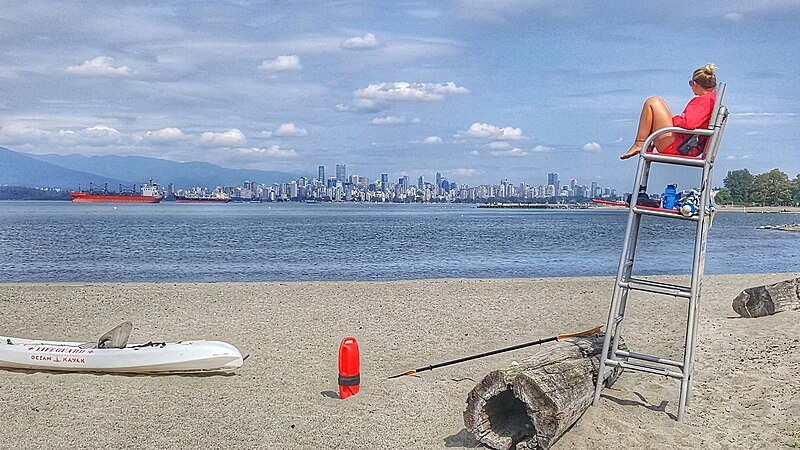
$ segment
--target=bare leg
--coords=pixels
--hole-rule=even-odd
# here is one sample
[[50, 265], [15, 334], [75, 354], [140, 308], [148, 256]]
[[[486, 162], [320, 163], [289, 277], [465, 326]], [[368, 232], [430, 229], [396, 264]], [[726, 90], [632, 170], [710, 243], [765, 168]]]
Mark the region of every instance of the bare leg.
[[[652, 132], [659, 129], [672, 126], [672, 113], [664, 100], [659, 97], [648, 97], [645, 102], [640, 117], [635, 141], [628, 152], [620, 156], [620, 159], [627, 159], [634, 156], [640, 152], [645, 141]], [[657, 149], [662, 149], [668, 146], [672, 141], [672, 133], [667, 133], [656, 138], [654, 143]]]

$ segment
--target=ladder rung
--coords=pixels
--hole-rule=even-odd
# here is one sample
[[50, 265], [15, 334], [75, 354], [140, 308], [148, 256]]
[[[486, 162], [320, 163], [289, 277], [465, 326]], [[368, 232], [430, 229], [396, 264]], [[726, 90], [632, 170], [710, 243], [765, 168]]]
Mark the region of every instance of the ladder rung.
[[650, 215], [662, 217], [672, 218], [684, 220], [697, 221], [700, 219], [699, 214], [697, 214], [690, 216], [685, 216], [681, 214], [677, 213], [659, 210], [657, 209], [641, 208], [637, 206], [633, 208], [633, 211], [638, 214], [646, 215]]
[[704, 159], [700, 158], [690, 157], [672, 156], [654, 153], [644, 153], [643, 158], [648, 161], [678, 165], [697, 167], [702, 167], [706, 164]]
[[676, 361], [644, 354], [635, 353], [622, 350], [618, 350], [614, 353], [618, 356], [632, 358], [661, 364], [674, 366], [683, 369], [683, 363]]
[[619, 286], [627, 289], [643, 291], [686, 298], [691, 298], [691, 288], [689, 287], [640, 279], [631, 278], [627, 281], [623, 281], [619, 283]]
[[658, 375], [672, 377], [672, 378], [683, 379], [684, 377], [683, 373], [674, 371], [664, 368], [658, 368], [641, 364], [638, 364], [625, 361], [607, 359], [605, 364], [614, 367], [623, 367], [621, 368], [645, 372]]

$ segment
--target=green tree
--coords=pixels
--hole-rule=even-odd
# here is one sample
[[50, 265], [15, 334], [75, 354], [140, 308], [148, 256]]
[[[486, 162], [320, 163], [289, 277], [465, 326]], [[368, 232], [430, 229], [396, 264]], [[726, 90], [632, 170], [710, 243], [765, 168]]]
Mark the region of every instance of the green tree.
[[715, 203], [718, 205], [731, 204], [732, 202], [732, 197], [729, 191], [725, 189], [721, 189], [723, 190], [718, 191], [715, 198]]
[[800, 174], [798, 174], [792, 182], [792, 196], [795, 203], [796, 204], [800, 204]]
[[792, 201], [792, 184], [787, 175], [778, 169], [774, 169], [771, 171], [755, 176], [751, 185], [750, 200], [759, 204], [772, 206], [783, 205]]
[[724, 181], [724, 186], [729, 192], [734, 203], [747, 203], [753, 201], [749, 196], [754, 180], [754, 178], [747, 169], [740, 169], [742, 170], [729, 171]]

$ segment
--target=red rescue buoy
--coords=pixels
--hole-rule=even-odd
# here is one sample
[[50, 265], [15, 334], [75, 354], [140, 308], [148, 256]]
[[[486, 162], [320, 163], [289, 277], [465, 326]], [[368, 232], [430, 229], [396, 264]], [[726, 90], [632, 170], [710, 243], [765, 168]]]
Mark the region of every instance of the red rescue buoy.
[[338, 381], [340, 398], [344, 399], [359, 392], [360, 384], [360, 358], [358, 346], [356, 339], [352, 337], [347, 337], [342, 340], [339, 350], [339, 358], [338, 362], [339, 368], [339, 374]]

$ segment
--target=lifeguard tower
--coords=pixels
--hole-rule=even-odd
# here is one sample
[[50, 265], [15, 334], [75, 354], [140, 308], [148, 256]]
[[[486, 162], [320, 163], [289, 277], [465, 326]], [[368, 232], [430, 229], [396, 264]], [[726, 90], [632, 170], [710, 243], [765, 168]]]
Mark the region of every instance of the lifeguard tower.
[[[646, 140], [640, 153], [633, 193], [631, 197], [624, 240], [607, 321], [605, 337], [593, 403], [593, 407], [599, 404], [602, 387], [610, 385], [616, 378], [609, 376], [612, 372], [626, 369], [673, 378], [680, 381], [680, 393], [677, 420], [681, 421], [691, 396], [692, 381], [701, 290], [707, 239], [713, 213], [709, 208], [712, 197], [712, 174], [715, 160], [728, 117], [728, 111], [723, 102], [726, 85], [720, 82], [708, 129], [691, 130], [675, 127], [668, 127], [653, 132]], [[634, 291], [640, 291], [673, 297], [688, 302], [683, 349], [683, 357], [680, 361], [620, 349], [619, 342], [623, 327], [626, 309]], [[694, 221], [696, 226], [690, 282], [689, 286], [675, 285], [641, 278], [634, 275], [634, 264], [642, 217], [647, 215], [679, 220]], [[646, 192], [652, 164], [666, 164], [702, 170], [699, 207], [694, 215], [684, 215], [679, 211], [637, 205], [637, 193]], [[660, 154], [651, 151], [654, 139], [662, 134], [673, 132], [709, 137], [704, 152], [698, 157]]]

